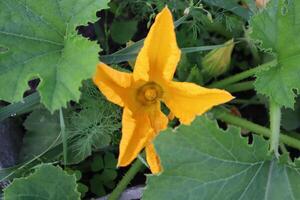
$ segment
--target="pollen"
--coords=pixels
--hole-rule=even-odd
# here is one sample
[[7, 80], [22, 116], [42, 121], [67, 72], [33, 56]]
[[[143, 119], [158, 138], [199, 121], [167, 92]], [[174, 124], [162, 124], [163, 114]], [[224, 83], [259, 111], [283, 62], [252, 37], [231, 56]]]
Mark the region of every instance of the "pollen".
[[138, 101], [144, 105], [149, 105], [155, 103], [161, 99], [162, 95], [163, 92], [161, 87], [157, 84], [154, 82], [149, 82], [143, 85], [138, 89], [137, 96]]
[[156, 99], [158, 95], [156, 89], [154, 88], [150, 88], [146, 90], [144, 94], [146, 100], [151, 101], [155, 100]]

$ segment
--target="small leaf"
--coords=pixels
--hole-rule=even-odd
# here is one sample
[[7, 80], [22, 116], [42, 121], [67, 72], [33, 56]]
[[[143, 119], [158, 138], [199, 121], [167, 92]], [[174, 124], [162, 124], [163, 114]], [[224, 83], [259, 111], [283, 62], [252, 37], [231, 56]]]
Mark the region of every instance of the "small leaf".
[[116, 187], [116, 183], [113, 181], [105, 183], [105, 185], [107, 188], [112, 190], [113, 189]]
[[84, 196], [85, 197], [86, 194], [89, 190], [88, 186], [87, 186], [82, 183], [78, 183], [78, 190], [81, 194], [81, 198], [82, 200]]
[[90, 186], [91, 192], [99, 196], [102, 196], [106, 194], [105, 188], [104, 187], [103, 182], [100, 175], [99, 174], [95, 174], [91, 179], [90, 182]]
[[93, 160], [91, 164], [91, 169], [93, 172], [97, 172], [104, 168], [104, 162], [102, 158], [102, 156], [96, 156], [98, 155], [94, 156]]
[[104, 156], [104, 158], [105, 168], [110, 169], [116, 169], [117, 164], [117, 160], [114, 154], [109, 152], [107, 152]]
[[107, 183], [108, 183], [114, 180], [115, 178], [116, 180], [117, 174], [116, 170], [108, 169], [104, 169], [104, 170], [100, 176], [102, 181], [103, 181], [104, 186], [106, 182]]
[[221, 0], [203, 0], [204, 3], [209, 4], [213, 6], [214, 6], [218, 7], [223, 8], [232, 12], [246, 20], [248, 20], [252, 14], [249, 9], [246, 8], [241, 5], [240, 6], [240, 2], [235, 0], [225, 0], [227, 1]]
[[114, 41], [120, 44], [124, 44], [130, 40], [133, 36], [137, 30], [137, 21], [130, 20], [122, 21], [118, 21], [114, 20], [111, 26], [111, 36]]
[[56, 200], [60, 199], [69, 200], [73, 200], [80, 199], [80, 194], [77, 190], [76, 177], [69, 175], [60, 168], [48, 164], [44, 164], [36, 167], [35, 172], [27, 177], [23, 178], [18, 178], [13, 181], [4, 191], [4, 198], [7, 200], [33, 199], [39, 199]]
[[74, 175], [77, 181], [79, 181], [82, 177], [82, 172], [79, 170], [75, 170], [68, 168], [64, 170], [66, 171], [66, 172], [71, 175]]
[[246, 200], [254, 199], [277, 200], [289, 200], [300, 199], [300, 167], [285, 163], [280, 163], [268, 155], [268, 142], [261, 137], [253, 135], [253, 144], [249, 145], [247, 138], [240, 137], [240, 129], [234, 127], [230, 127], [225, 131], [219, 128], [216, 122], [204, 117], [199, 117], [193, 122], [191, 126], [181, 126], [175, 130], [169, 129], [160, 134], [155, 141], [155, 146], [160, 157], [163, 167], [163, 172], [157, 176], [148, 176], [147, 181], [147, 186], [143, 196], [144, 200], [164, 199], [181, 200], [183, 199], [188, 200], [195, 199], [199, 200], [214, 199], [235, 199]]

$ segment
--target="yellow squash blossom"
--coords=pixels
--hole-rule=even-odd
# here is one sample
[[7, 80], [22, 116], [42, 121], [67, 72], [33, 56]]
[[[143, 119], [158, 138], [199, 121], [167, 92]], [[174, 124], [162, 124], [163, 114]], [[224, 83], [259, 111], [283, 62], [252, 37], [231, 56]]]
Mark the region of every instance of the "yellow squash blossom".
[[128, 73], [117, 71], [101, 62], [97, 67], [97, 71], [93, 78], [94, 83], [95, 83], [108, 100], [124, 108], [122, 120], [122, 136], [119, 151], [118, 166], [126, 166], [130, 164], [145, 147], [146, 159], [153, 174], [160, 172], [161, 168], [159, 159], [155, 151], [152, 141], [159, 132], [167, 128], [168, 119], [161, 111], [160, 101], [164, 102], [175, 116], [179, 118], [180, 122], [184, 124], [190, 124], [196, 115], [200, 115], [205, 112], [213, 106], [229, 101], [233, 98], [228, 92], [221, 90], [204, 88], [192, 83], [171, 81], [175, 72], [177, 64], [180, 58], [180, 50], [177, 45], [171, 11], [166, 6], [157, 16], [146, 38], [143, 46], [137, 57], [133, 73]]

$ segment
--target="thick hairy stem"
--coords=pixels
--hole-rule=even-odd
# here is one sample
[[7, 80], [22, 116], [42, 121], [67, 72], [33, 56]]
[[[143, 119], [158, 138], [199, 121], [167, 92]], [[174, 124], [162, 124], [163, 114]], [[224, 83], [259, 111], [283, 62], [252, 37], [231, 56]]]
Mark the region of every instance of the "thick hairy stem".
[[118, 200], [123, 191], [125, 190], [127, 186], [130, 182], [135, 176], [143, 167], [144, 165], [140, 159], [136, 159], [136, 161], [135, 161], [127, 172], [118, 184], [117, 186], [110, 195], [108, 199], [111, 200]]
[[224, 89], [232, 93], [245, 91], [254, 89], [254, 81], [247, 81], [239, 83], [238, 83], [226, 86]]
[[60, 122], [60, 126], [62, 138], [63, 150], [63, 154], [64, 164], [66, 167], [67, 163], [67, 136], [65, 130], [65, 125], [64, 120], [63, 113], [62, 109], [59, 110]]
[[278, 159], [279, 155], [278, 149], [279, 145], [280, 132], [281, 116], [281, 110], [280, 105], [279, 105], [275, 102], [271, 100], [270, 101], [270, 106], [269, 104], [270, 114], [270, 128], [271, 132], [270, 139], [270, 151], [275, 153], [275, 155]]
[[[229, 124], [231, 124], [248, 130], [259, 135], [270, 138], [271, 136], [271, 130], [267, 128], [242, 118], [233, 115], [229, 113], [226, 109], [219, 107], [212, 110], [213, 113], [216, 118], [221, 120]], [[280, 142], [282, 142], [287, 145], [296, 149], [300, 150], [300, 140], [297, 139], [289, 136], [283, 133], [281, 133], [279, 137]]]

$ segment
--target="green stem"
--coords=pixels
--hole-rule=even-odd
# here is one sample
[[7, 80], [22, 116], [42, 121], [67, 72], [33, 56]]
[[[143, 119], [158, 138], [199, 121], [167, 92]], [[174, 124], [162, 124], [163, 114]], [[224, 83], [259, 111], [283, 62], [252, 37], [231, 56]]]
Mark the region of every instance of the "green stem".
[[245, 81], [247, 82], [243, 82], [230, 85], [225, 87], [225, 91], [226, 90], [232, 93], [237, 92], [245, 91], [254, 89], [254, 81]]
[[136, 159], [135, 161], [125, 175], [118, 184], [117, 186], [110, 195], [108, 199], [109, 200], [118, 200], [121, 194], [126, 188], [127, 186], [137, 173], [141, 170], [144, 165], [141, 161], [140, 159]]
[[208, 87], [215, 88], [223, 88], [226, 86], [244, 79], [254, 75], [257, 72], [263, 69], [277, 64], [277, 60], [272, 60], [272, 61], [265, 63], [254, 68], [252, 68], [243, 72], [237, 74], [229, 77], [225, 79], [215, 82], [209, 85]]
[[[264, 127], [249, 121], [233, 115], [229, 113], [226, 109], [222, 108], [216, 108], [211, 112], [213, 112], [215, 117], [225, 122], [248, 130], [254, 133], [270, 138], [271, 134], [271, 133], [270, 129]], [[280, 134], [280, 141], [289, 146], [297, 149], [300, 150], [300, 141], [290, 136], [282, 134]]]
[[280, 142], [279, 146], [283, 154], [288, 154], [288, 151], [285, 146], [284, 143]]
[[259, 101], [255, 100], [241, 99], [235, 99], [231, 101], [230, 104], [247, 104], [258, 105], [262, 105], [263, 103]]
[[270, 106], [269, 104], [270, 112], [270, 128], [271, 132], [270, 143], [270, 151], [274, 153], [277, 158], [279, 157], [278, 146], [279, 146], [280, 128], [281, 114], [281, 110], [280, 105], [279, 105], [275, 102], [271, 100], [270, 101]]
[[60, 126], [62, 138], [63, 150], [63, 154], [64, 164], [66, 167], [67, 163], [67, 136], [65, 130], [65, 125], [63, 116], [63, 112], [61, 108], [59, 111], [60, 121]]

